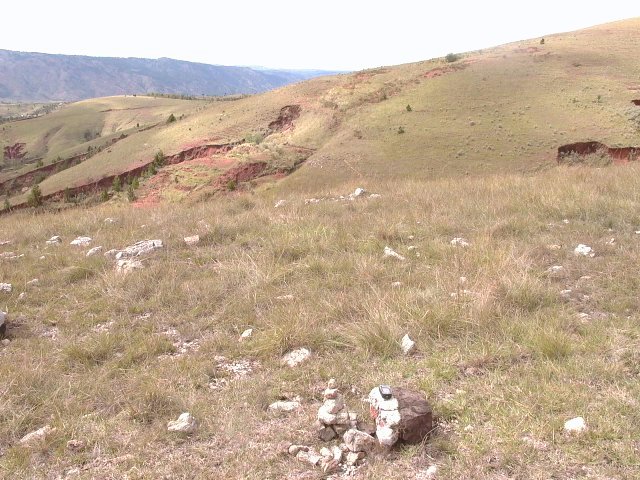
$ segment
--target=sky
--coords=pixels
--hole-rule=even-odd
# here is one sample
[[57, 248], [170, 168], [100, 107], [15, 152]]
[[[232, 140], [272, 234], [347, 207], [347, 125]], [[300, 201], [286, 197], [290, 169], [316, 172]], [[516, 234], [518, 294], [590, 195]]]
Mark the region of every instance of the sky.
[[480, 49], [514, 41], [574, 30], [621, 19], [640, 16], [640, 2], [636, 0], [594, 0], [470, 1], [451, 0], [437, 1], [283, 0], [181, 1], [111, 0], [101, 2], [70, 0], [21, 0], [3, 3], [1, 10], [0, 49], [36, 52], [99, 56], [156, 58], [163, 57], [221, 65], [247, 65], [296, 69], [354, 70], [419, 61], [454, 53]]

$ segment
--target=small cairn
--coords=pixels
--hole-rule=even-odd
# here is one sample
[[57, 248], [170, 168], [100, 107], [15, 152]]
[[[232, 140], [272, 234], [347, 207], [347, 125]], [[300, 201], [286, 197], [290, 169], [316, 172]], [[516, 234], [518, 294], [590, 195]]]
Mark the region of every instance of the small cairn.
[[319, 426], [318, 435], [320, 439], [326, 442], [334, 439], [342, 435], [351, 428], [356, 428], [357, 422], [357, 414], [349, 412], [342, 395], [337, 387], [337, 381], [333, 378], [329, 380], [327, 388], [323, 393], [324, 401], [323, 405], [319, 408], [317, 417]]

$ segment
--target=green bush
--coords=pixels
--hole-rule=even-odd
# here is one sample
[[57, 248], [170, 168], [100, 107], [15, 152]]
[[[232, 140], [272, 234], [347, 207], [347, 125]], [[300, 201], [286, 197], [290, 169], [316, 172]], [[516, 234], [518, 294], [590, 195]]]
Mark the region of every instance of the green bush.
[[130, 202], [132, 202], [136, 200], [136, 198], [133, 186], [132, 184], [131, 184], [127, 186], [127, 197]]
[[122, 190], [122, 184], [121, 180], [119, 176], [115, 176], [112, 183], [112, 188], [114, 192], [121, 192]]
[[41, 205], [42, 205], [42, 196], [41, 191], [38, 185], [34, 185], [29, 194], [27, 201], [28, 206], [33, 207], [37, 207]]
[[172, 123], [176, 121], [176, 118], [172, 112], [168, 118], [166, 124]]
[[446, 55], [445, 59], [448, 63], [452, 63], [455, 62], [460, 59], [460, 56], [456, 54], [452, 53], [450, 53]]

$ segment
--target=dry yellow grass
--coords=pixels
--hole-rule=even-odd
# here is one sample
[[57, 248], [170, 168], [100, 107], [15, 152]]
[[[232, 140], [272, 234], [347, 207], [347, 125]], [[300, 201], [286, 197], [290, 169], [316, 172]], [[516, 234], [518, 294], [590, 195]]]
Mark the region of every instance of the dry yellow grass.
[[[9, 346], [0, 349], [0, 474], [5, 478], [55, 478], [79, 470], [79, 478], [322, 478], [321, 474], [281, 453], [277, 445], [285, 441], [315, 444], [313, 424], [322, 386], [330, 376], [338, 379], [353, 410], [367, 412], [360, 396], [381, 382], [407, 385], [423, 391], [433, 403], [439, 428], [424, 446], [400, 449], [361, 468], [358, 478], [414, 478], [430, 464], [438, 464], [441, 478], [634, 478], [640, 461], [638, 288], [636, 266], [640, 257], [640, 170], [635, 166], [602, 169], [560, 168], [531, 177], [507, 175], [459, 180], [367, 181], [363, 186], [383, 197], [305, 204], [305, 194], [272, 189], [259, 194], [237, 194], [190, 206], [166, 205], [153, 209], [133, 209], [126, 205], [107, 205], [52, 214], [23, 212], [0, 218], [0, 239], [13, 241], [2, 249], [26, 255], [15, 261], [1, 260], [0, 281], [14, 284], [14, 292], [0, 296], [10, 313]], [[121, 278], [114, 273], [112, 260], [84, 256], [86, 249], [68, 245], [78, 235], [89, 235], [107, 251], [144, 238], [162, 238], [166, 248], [143, 260], [146, 268]], [[166, 423], [188, 410], [201, 422], [198, 433], [186, 439], [166, 432]], [[274, 418], [265, 407], [281, 396], [303, 396], [302, 412]], [[16, 444], [23, 435], [46, 424], [58, 429], [42, 446], [32, 451]], [[280, 355], [301, 345], [313, 350], [312, 360], [294, 369], [280, 367]], [[215, 358], [223, 354], [229, 362], [256, 361], [253, 373], [236, 380]], [[563, 421], [581, 415], [590, 428], [584, 436], [570, 437], [562, 432]], [[419, 355], [408, 359], [400, 355], [399, 340], [406, 332], [419, 343]], [[581, 242], [594, 247], [596, 258], [575, 257], [572, 249]], [[408, 258], [404, 263], [381, 257], [387, 244]], [[358, 184], [348, 182], [332, 186], [332, 192], [350, 193]], [[188, 248], [181, 238], [200, 233], [201, 245]], [[70, 439], [82, 440], [86, 448], [74, 453], [65, 447]], [[245, 328], [255, 329], [251, 341], [238, 343], [238, 337]], [[468, 249], [449, 245], [454, 236], [470, 241]], [[64, 236], [62, 246], [44, 245], [53, 234]], [[558, 275], [546, 273], [552, 264], [565, 267]], [[209, 387], [224, 378], [229, 382], [217, 390]], [[282, 197], [287, 203], [281, 208], [272, 205]]]

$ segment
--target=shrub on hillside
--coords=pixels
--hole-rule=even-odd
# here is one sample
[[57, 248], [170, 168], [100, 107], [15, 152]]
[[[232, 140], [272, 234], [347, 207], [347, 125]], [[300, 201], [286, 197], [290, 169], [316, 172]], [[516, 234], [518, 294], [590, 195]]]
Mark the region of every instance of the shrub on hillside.
[[460, 56], [454, 53], [450, 53], [446, 55], [445, 59], [448, 63], [452, 63], [455, 62], [460, 59]]
[[166, 124], [172, 123], [176, 121], [176, 118], [172, 112], [168, 118]]
[[38, 185], [36, 184], [31, 190], [27, 199], [27, 202], [28, 206], [32, 207], [36, 207], [41, 205], [42, 203], [42, 196], [41, 191]]

